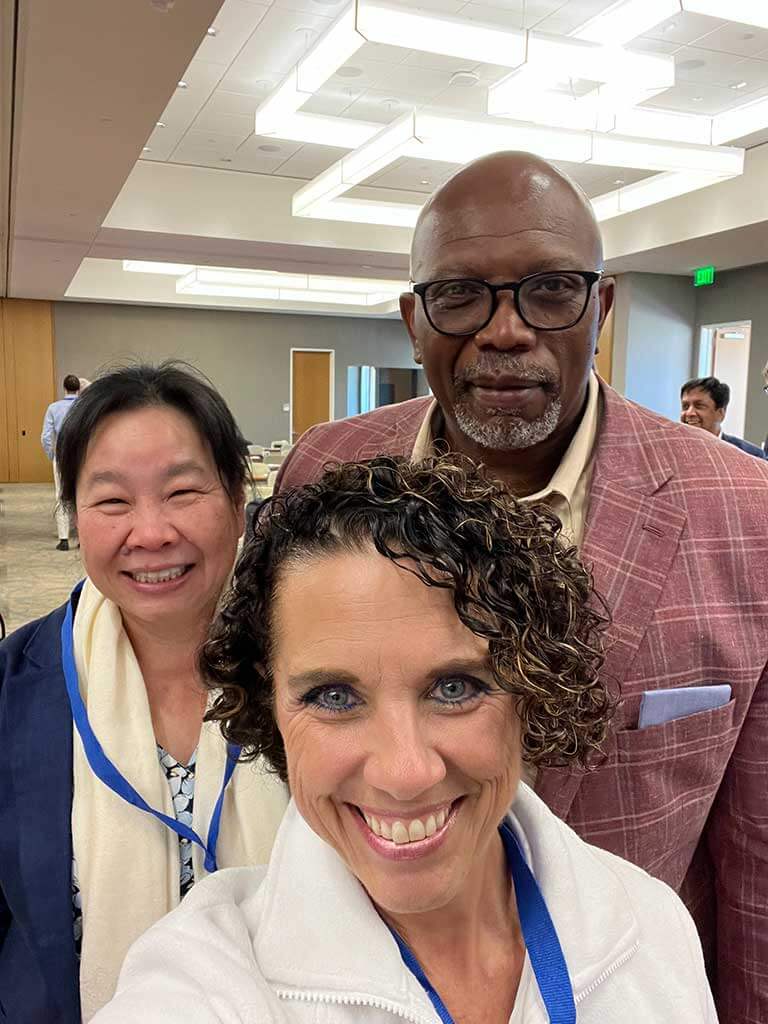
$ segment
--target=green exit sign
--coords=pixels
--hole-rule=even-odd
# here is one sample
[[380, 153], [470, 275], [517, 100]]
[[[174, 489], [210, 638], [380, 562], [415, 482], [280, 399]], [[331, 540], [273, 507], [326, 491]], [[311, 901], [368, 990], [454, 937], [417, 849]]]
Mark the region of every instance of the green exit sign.
[[694, 286], [697, 287], [711, 285], [714, 283], [715, 275], [715, 270], [714, 266], [705, 266], [707, 267], [696, 268], [694, 271]]

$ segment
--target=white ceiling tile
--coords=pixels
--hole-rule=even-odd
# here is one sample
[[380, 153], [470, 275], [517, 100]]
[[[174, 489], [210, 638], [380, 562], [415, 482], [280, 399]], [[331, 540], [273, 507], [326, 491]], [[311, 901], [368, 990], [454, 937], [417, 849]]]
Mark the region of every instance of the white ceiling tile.
[[291, 156], [302, 148], [300, 143], [291, 142], [256, 136], [252, 136], [238, 148], [233, 157], [230, 169], [262, 174], [272, 174]]
[[225, 87], [234, 91], [251, 91], [235, 87], [232, 83], [234, 77], [256, 81], [283, 75], [288, 72], [333, 20], [332, 15], [323, 16], [286, 9], [275, 5], [270, 8], [229, 68], [224, 83]]
[[362, 59], [359, 54], [355, 54], [349, 61], [327, 80], [326, 85], [337, 88], [349, 87], [355, 90], [362, 91], [372, 88], [377, 88], [391, 76], [393, 68], [397, 66], [378, 61], [374, 62]]
[[314, 15], [334, 19], [347, 4], [349, 0], [273, 0], [272, 6], [276, 8], [310, 15]]
[[739, 56], [750, 57], [759, 56], [763, 50], [768, 49], [768, 30], [741, 24], [727, 23], [700, 38], [697, 42], [697, 46], [701, 48], [734, 54]]
[[538, 28], [540, 24], [563, 6], [562, 0], [485, 0], [485, 3], [470, 2], [462, 8], [461, 15], [475, 20], [488, 21], [501, 24], [510, 29], [515, 28], [521, 29]]
[[647, 32], [644, 36], [663, 40], [681, 45], [688, 45], [726, 24], [721, 20], [704, 15], [682, 12], [667, 19]]
[[726, 53], [721, 53], [689, 46], [679, 48], [675, 55], [675, 78], [677, 83], [685, 81], [727, 87], [733, 82], [740, 80], [735, 68], [743, 59]]
[[254, 117], [246, 114], [228, 114], [219, 112], [212, 108], [209, 102], [193, 122], [192, 129], [204, 132], [209, 132], [236, 137], [243, 139], [254, 130]]
[[203, 109], [203, 113], [214, 112], [218, 114], [237, 115], [246, 115], [252, 118], [261, 100], [259, 96], [240, 93], [230, 92], [218, 86]]
[[414, 102], [411, 95], [401, 96], [393, 91], [382, 91], [370, 90], [354, 101], [346, 111], [347, 115], [358, 119], [388, 123], [414, 107]]
[[304, 145], [277, 167], [274, 173], [282, 176], [308, 180], [319, 174], [346, 154], [347, 150], [332, 147], [317, 145]]
[[634, 52], [653, 53], [668, 55], [676, 53], [680, 48], [680, 44], [667, 40], [645, 36], [641, 36], [633, 40], [627, 49]]
[[435, 98], [429, 109], [439, 114], [438, 106], [442, 108], [443, 113], [452, 113], [464, 115], [471, 114], [481, 115], [487, 112], [487, 89], [481, 86], [468, 87], [458, 84], [449, 86]]
[[[364, 95], [365, 89], [356, 89], [350, 86], [339, 87], [326, 85], [306, 102], [301, 109], [304, 113], [322, 114], [328, 116], [339, 116], [347, 112], [355, 101]], [[386, 114], [383, 120], [388, 120]]]
[[384, 170], [368, 179], [366, 184], [380, 188], [399, 189], [421, 193], [428, 195], [446, 181], [455, 172], [457, 165], [453, 163], [430, 161], [426, 162], [411, 158], [401, 158]]
[[[463, 66], [462, 61], [455, 57], [415, 50], [410, 50], [402, 61], [402, 66], [407, 67], [425, 68], [437, 71], [443, 71], [451, 73], [459, 66]], [[471, 62], [465, 62], [470, 67], [476, 66]]]
[[744, 101], [731, 89], [690, 82], [680, 82], [672, 88], [664, 91], [641, 105], [643, 107], [661, 108], [679, 112], [711, 116], [729, 109]]
[[212, 62], [230, 64], [269, 10], [269, 4], [245, 2], [241, 0], [225, 0], [212, 25], [216, 32], [215, 36], [205, 36], [194, 58]]
[[[399, 97], [411, 97], [413, 103], [427, 102], [447, 88], [450, 82], [451, 73], [444, 71], [438, 71], [426, 68], [408, 67], [401, 65], [391, 68], [381, 65], [384, 70], [372, 87], [378, 91], [394, 91]], [[457, 59], [454, 70], [467, 66]]]
[[233, 161], [238, 147], [242, 141], [240, 137], [221, 135], [207, 132], [189, 131], [175, 148], [168, 162], [191, 164], [207, 166], [218, 166], [224, 161]]
[[537, 30], [553, 34], [569, 35], [595, 16], [601, 13], [614, 4], [615, 0], [571, 0], [542, 20], [536, 26]]
[[[402, 46], [374, 43], [364, 43], [355, 56], [363, 60], [394, 65], [400, 63], [414, 51], [408, 50], [406, 43]], [[356, 58], [352, 58], [349, 63], [354, 63]]]
[[226, 66], [195, 60], [188, 66], [183, 79], [188, 87], [176, 89], [159, 120], [183, 128], [189, 125], [211, 96], [226, 70]]

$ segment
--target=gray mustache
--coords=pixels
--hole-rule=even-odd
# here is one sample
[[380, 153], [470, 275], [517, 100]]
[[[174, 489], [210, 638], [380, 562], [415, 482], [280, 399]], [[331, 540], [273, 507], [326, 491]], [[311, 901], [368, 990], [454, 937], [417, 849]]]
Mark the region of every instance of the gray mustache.
[[454, 376], [454, 383], [461, 385], [470, 385], [482, 377], [495, 375], [504, 372], [519, 378], [527, 383], [545, 385], [551, 388], [559, 390], [559, 378], [550, 371], [540, 366], [523, 361], [515, 357], [487, 357], [479, 360], [473, 364], [464, 368], [460, 373]]

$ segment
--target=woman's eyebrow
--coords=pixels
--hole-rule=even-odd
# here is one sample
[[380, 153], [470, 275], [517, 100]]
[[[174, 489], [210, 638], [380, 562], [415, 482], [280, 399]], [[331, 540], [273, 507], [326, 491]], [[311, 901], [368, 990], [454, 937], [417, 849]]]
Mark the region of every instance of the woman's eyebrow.
[[292, 689], [298, 690], [302, 689], [336, 685], [355, 685], [359, 683], [359, 678], [347, 670], [321, 669], [314, 669], [290, 676], [287, 681], [287, 685]]

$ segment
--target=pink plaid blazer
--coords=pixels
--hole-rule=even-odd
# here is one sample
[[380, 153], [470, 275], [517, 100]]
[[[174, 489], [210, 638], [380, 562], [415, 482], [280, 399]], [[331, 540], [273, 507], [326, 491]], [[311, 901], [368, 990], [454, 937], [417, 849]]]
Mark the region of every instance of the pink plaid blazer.
[[[604, 676], [620, 683], [622, 700], [608, 745], [606, 763], [593, 773], [554, 769], [540, 770], [536, 787], [540, 796], [586, 840], [638, 864], [680, 892], [698, 923], [723, 1024], [768, 1024], [768, 510], [768, 465], [701, 431], [680, 425], [633, 404], [601, 382], [605, 410], [599, 431], [582, 555], [611, 611]], [[278, 490], [317, 480], [325, 463], [410, 453], [430, 400], [422, 398], [311, 428], [292, 450], [277, 479]], [[638, 731], [639, 702], [645, 689], [730, 683], [733, 698], [727, 706]]]

